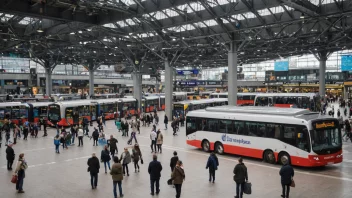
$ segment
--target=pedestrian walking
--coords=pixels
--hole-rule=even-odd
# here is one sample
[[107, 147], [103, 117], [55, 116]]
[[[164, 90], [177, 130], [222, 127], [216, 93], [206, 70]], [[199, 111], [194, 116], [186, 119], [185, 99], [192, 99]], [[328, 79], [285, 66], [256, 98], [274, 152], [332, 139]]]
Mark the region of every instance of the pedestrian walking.
[[113, 185], [113, 190], [114, 198], [117, 198], [117, 194], [116, 187], [118, 185], [120, 197], [122, 197], [124, 196], [122, 190], [123, 171], [122, 165], [121, 164], [118, 158], [119, 157], [114, 156], [113, 161], [114, 159], [114, 165], [113, 163], [110, 173], [111, 177], [112, 175]]
[[79, 127], [77, 131], [78, 140], [79, 142], [78, 146], [79, 148], [82, 144], [83, 147], [83, 142], [84, 132], [83, 128]]
[[164, 118], [165, 130], [169, 129], [167, 127], [168, 123], [168, 119], [167, 115], [164, 115]]
[[183, 165], [182, 161], [177, 161], [177, 163], [173, 172], [172, 173], [171, 179], [173, 180], [173, 183], [175, 187], [176, 191], [176, 198], [180, 198], [181, 194], [181, 192], [182, 184], [185, 179], [185, 174]]
[[90, 172], [91, 180], [91, 185], [92, 189], [96, 189], [97, 188], [98, 180], [98, 175], [100, 167], [100, 164], [98, 158], [97, 158], [95, 153], [93, 153], [91, 158], [89, 158], [87, 162], [88, 168], [88, 172]]
[[43, 121], [44, 134], [43, 137], [46, 137], [47, 135], [47, 123], [48, 125], [46, 117]]
[[127, 176], [129, 176], [129, 172], [128, 165], [131, 161], [131, 157], [130, 153], [127, 148], [124, 148], [124, 152], [121, 155], [120, 161], [122, 161], [123, 171], [124, 177], [127, 172]]
[[289, 198], [290, 188], [291, 185], [293, 181], [294, 174], [294, 170], [291, 165], [290, 165], [287, 157], [285, 156], [284, 155], [281, 159], [283, 165], [281, 168], [279, 173], [281, 177], [282, 193], [281, 197], [285, 198]]
[[129, 125], [127, 119], [125, 121], [124, 127], [125, 125], [125, 136], [127, 136], [128, 138], [129, 134], [128, 136], [129, 129]]
[[74, 144], [75, 137], [77, 136], [77, 132], [78, 128], [77, 126], [71, 126], [71, 130], [70, 128], [71, 134], [72, 144]]
[[216, 156], [214, 152], [212, 152], [209, 157], [206, 165], [206, 169], [209, 169], [209, 181], [210, 183], [212, 181], [214, 184], [215, 180], [215, 171], [216, 171], [218, 166], [219, 166], [218, 158]]
[[98, 142], [99, 134], [98, 130], [94, 127], [94, 130], [92, 134], [93, 140], [93, 146], [98, 146]]
[[[27, 140], [28, 135], [29, 131], [28, 127], [26, 124], [23, 129], [23, 134], [24, 136], [23, 140]], [[44, 127], [44, 129], [45, 129], [45, 128]]]
[[54, 138], [55, 152], [59, 154], [60, 154], [59, 150], [60, 144], [60, 136], [58, 135], [57, 134]]
[[161, 163], [158, 161], [157, 160], [157, 156], [155, 153], [153, 156], [153, 161], [149, 163], [148, 170], [149, 175], [150, 173], [151, 191], [151, 195], [154, 195], [154, 186], [156, 187], [155, 191], [157, 195], [158, 195], [160, 191], [159, 184], [161, 175], [162, 167]]
[[18, 190], [18, 193], [24, 193], [23, 188], [24, 180], [25, 176], [25, 172], [28, 167], [27, 162], [26, 162], [24, 157], [24, 153], [21, 153], [19, 156], [19, 158], [16, 166], [15, 173], [17, 175], [16, 190]]
[[110, 166], [110, 162], [111, 158], [110, 157], [110, 153], [108, 149], [108, 147], [109, 146], [105, 145], [103, 150], [101, 152], [101, 162], [103, 162], [104, 163], [105, 173], [107, 173], [107, 166], [105, 165], [108, 165], [109, 170], [111, 170]]
[[178, 160], [179, 162], [179, 159], [177, 155], [177, 153], [175, 150], [173, 153], [173, 156], [170, 160], [170, 164], [171, 172], [173, 172], [175, 167], [177, 163]]
[[13, 147], [12, 149], [12, 144], [8, 144], [6, 150], [7, 167], [7, 170], [11, 171], [12, 169], [13, 162], [15, 158], [15, 153]]
[[239, 163], [235, 166], [233, 173], [234, 173], [234, 180], [236, 183], [236, 194], [235, 198], [243, 198], [243, 194], [244, 190], [245, 182], [248, 181], [248, 176], [247, 167], [244, 165], [243, 160], [241, 157], [238, 160]]
[[117, 156], [118, 152], [117, 145], [118, 141], [117, 139], [112, 136], [114, 135], [110, 135], [110, 138], [107, 142], [110, 148], [111, 157], [113, 157], [115, 154], [115, 152]]
[[132, 150], [132, 157], [134, 164], [135, 171], [136, 173], [138, 168], [138, 172], [140, 172], [140, 168], [138, 163], [141, 158], [142, 161], [142, 155], [138, 144], [135, 144], [133, 149]]
[[158, 152], [156, 150], [156, 142], [157, 134], [154, 127], [153, 128], [153, 129], [150, 134], [151, 144], [151, 148], [152, 152], [150, 153], [156, 152], [154, 153]]
[[162, 149], [163, 139], [163, 135], [160, 130], [159, 128], [157, 132], [157, 136], [156, 140], [157, 138], [156, 145], [157, 143], [157, 148], [158, 152], [162, 153]]

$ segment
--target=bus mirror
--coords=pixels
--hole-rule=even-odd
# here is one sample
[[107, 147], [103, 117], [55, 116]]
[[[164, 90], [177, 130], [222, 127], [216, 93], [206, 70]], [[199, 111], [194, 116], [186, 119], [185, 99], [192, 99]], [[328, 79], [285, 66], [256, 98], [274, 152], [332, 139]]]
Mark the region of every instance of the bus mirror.
[[303, 133], [299, 133], [296, 135], [298, 136], [296, 137], [300, 139], [303, 138]]

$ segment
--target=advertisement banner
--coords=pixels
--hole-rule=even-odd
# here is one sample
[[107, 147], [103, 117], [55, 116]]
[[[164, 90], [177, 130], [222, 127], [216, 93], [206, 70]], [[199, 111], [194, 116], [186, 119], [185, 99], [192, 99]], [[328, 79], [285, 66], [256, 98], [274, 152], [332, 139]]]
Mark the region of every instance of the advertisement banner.
[[352, 55], [341, 55], [341, 71], [352, 71]]
[[194, 69], [192, 70], [177, 70], [177, 75], [195, 75], [199, 74], [199, 70], [198, 69]]
[[276, 61], [274, 65], [274, 71], [288, 71], [289, 69], [289, 62], [287, 61]]

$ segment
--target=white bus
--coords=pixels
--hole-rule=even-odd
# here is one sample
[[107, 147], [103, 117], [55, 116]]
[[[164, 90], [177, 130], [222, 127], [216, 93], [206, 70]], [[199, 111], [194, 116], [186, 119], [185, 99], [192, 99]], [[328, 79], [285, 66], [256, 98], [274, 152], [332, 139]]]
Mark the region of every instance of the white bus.
[[190, 111], [201, 109], [204, 109], [208, 107], [221, 106], [228, 105], [228, 99], [224, 98], [212, 98], [214, 99], [209, 99], [191, 100], [187, 100], [173, 103], [173, 115], [177, 117], [183, 115], [181, 116], [186, 116], [189, 110]]
[[322, 116], [317, 113], [304, 109], [290, 108], [286, 109], [273, 107], [243, 107], [224, 106], [220, 107], [215, 107], [189, 112], [186, 119], [186, 128], [187, 144], [202, 149], [207, 152], [213, 150], [220, 154], [227, 153], [245, 156], [262, 159], [266, 162], [271, 163], [281, 162], [283, 156], [287, 156], [292, 165], [310, 167], [319, 166], [323, 166], [342, 162], [342, 143], [341, 132], [338, 120], [327, 116]]
[[319, 112], [321, 104], [320, 97], [317, 93], [261, 93], [256, 95], [255, 102], [255, 106], [271, 106], [285, 108], [289, 108], [292, 106], [298, 108], [308, 109], [312, 111]]
[[[237, 105], [254, 105], [254, 101], [256, 96], [258, 93], [237, 93]], [[228, 92], [223, 92], [219, 93], [212, 93], [210, 96], [210, 98], [228, 98]]]

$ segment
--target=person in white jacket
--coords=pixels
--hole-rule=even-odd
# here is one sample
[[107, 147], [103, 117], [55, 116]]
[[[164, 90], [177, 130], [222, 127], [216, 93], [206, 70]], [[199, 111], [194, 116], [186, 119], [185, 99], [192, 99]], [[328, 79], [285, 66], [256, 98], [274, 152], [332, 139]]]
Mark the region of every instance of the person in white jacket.
[[78, 147], [81, 146], [81, 143], [83, 147], [83, 139], [84, 133], [82, 127], [79, 127], [77, 133], [78, 138], [79, 142], [79, 143]]
[[155, 152], [156, 154], [156, 145], [157, 133], [156, 133], [154, 125], [153, 128], [153, 129], [150, 134], [151, 144], [151, 148], [152, 152], [151, 153]]

